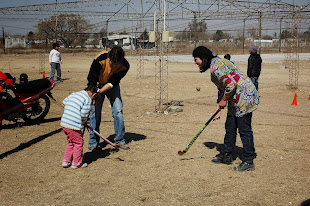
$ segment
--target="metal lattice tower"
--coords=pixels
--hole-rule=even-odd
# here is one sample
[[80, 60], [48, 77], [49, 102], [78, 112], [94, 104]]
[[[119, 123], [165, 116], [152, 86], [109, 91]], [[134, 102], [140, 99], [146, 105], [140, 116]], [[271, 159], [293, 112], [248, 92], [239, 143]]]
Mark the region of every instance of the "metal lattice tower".
[[[144, 76], [144, 48], [143, 50], [144, 42], [144, 35], [141, 35], [142, 39], [138, 38], [141, 40], [138, 42], [137, 42], [138, 44], [136, 49], [138, 57], [137, 65], [137, 69], [136, 78], [139, 79], [143, 78]], [[140, 34], [143, 34], [142, 27], [139, 27], [139, 29], [137, 29]]]
[[160, 112], [162, 112], [166, 110], [169, 105], [168, 104], [168, 43], [164, 43], [160, 37], [159, 47], [158, 50], [159, 48], [158, 60], [156, 60], [155, 65], [155, 111]]
[[299, 31], [300, 19], [300, 15], [299, 11], [294, 11], [293, 9], [292, 14], [292, 20], [288, 22], [287, 23], [287, 30], [289, 33], [289, 38], [286, 39], [285, 44], [285, 53], [286, 51], [285, 60], [285, 68], [287, 68], [289, 72], [289, 84], [286, 86], [290, 89], [297, 89], [298, 87], [299, 64], [299, 59], [300, 43], [298, 31]]
[[[162, 112], [166, 110], [168, 106], [168, 43], [164, 42], [163, 41], [162, 31], [165, 31], [165, 0], [161, 0], [158, 2], [155, 0], [155, 4], [157, 3], [161, 3], [160, 7], [158, 7], [160, 11], [158, 17], [154, 14], [154, 18], [156, 17], [158, 19], [157, 24], [157, 30], [159, 33], [160, 38], [157, 38], [155, 43], [156, 49], [156, 56], [157, 56], [155, 64], [155, 111], [158, 112]], [[155, 20], [154, 23], [154, 30], [156, 30], [155, 27]]]
[[41, 75], [44, 71], [45, 73], [45, 63], [47, 60], [45, 58], [45, 44], [43, 43], [40, 51], [39, 52], [39, 72]]

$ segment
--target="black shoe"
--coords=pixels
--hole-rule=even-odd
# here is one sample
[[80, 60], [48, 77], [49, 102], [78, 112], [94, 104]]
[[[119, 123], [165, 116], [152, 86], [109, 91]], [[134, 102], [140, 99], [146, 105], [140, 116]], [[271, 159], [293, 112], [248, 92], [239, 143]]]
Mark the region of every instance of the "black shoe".
[[220, 163], [229, 165], [232, 164], [232, 157], [230, 153], [221, 153], [217, 155], [216, 154], [216, 158], [211, 160], [213, 161], [211, 162], [219, 164]]
[[254, 171], [255, 169], [254, 163], [250, 163], [252, 164], [246, 162], [242, 162], [239, 166], [232, 168], [236, 171], [241, 171], [239, 172], [248, 171]]

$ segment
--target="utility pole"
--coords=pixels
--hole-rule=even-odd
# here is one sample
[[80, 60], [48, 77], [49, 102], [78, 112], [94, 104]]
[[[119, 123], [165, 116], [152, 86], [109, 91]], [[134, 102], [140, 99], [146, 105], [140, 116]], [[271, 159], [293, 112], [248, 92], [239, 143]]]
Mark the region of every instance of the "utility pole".
[[281, 35], [282, 29], [282, 24], [283, 16], [280, 20], [280, 27], [279, 40], [279, 52], [281, 52], [281, 46], [282, 42], [280, 41], [282, 41], [281, 37], [282, 39]]
[[108, 48], [108, 41], [109, 43], [108, 38], [108, 33], [109, 35], [108, 30], [108, 19], [106, 22], [106, 34], [105, 47], [106, 52]]
[[57, 0], [56, 1], [56, 21], [55, 34], [55, 42], [57, 42], [58, 37], [58, 33], [57, 29], [58, 19], [57, 6]]
[[195, 37], [194, 40], [195, 44], [194, 42], [194, 46], [196, 49], [196, 43], [198, 39], [197, 34], [197, 23], [196, 12], [194, 12], [194, 33]]
[[246, 19], [244, 19], [243, 22], [243, 53], [244, 55], [245, 43], [245, 23]]
[[262, 24], [262, 21], [261, 23], [262, 19], [262, 15], [260, 11], [259, 13], [259, 18], [260, 16], [259, 23], [259, 54], [261, 54], [261, 48], [262, 34], [262, 26], [261, 28]]
[[4, 27], [2, 27], [3, 35], [2, 43], [3, 45], [3, 51], [5, 55], [5, 38]]

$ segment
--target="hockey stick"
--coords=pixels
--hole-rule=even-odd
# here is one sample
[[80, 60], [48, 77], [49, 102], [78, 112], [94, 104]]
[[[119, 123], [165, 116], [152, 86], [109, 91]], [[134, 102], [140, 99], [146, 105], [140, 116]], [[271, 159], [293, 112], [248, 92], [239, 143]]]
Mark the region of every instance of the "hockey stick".
[[196, 140], [206, 127], [214, 118], [220, 111], [220, 110], [219, 108], [205, 124], [200, 130], [192, 139], [190, 142], [183, 151], [181, 150], [178, 151], [178, 154], [181, 155], [185, 154]]
[[93, 132], [100, 137], [105, 141], [112, 146], [116, 148], [119, 148], [120, 146], [116, 144], [113, 143], [106, 138], [104, 137], [99, 133], [92, 128], [88, 125], [86, 124], [85, 126]]

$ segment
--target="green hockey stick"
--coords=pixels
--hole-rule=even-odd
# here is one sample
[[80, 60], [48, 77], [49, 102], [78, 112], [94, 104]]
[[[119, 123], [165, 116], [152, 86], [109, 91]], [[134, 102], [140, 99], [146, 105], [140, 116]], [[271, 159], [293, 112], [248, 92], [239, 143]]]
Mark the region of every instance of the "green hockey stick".
[[185, 154], [193, 144], [196, 140], [206, 127], [214, 118], [220, 111], [220, 110], [219, 108], [205, 124], [200, 130], [192, 139], [190, 142], [183, 151], [181, 150], [178, 151], [178, 154], [181, 155]]

